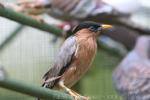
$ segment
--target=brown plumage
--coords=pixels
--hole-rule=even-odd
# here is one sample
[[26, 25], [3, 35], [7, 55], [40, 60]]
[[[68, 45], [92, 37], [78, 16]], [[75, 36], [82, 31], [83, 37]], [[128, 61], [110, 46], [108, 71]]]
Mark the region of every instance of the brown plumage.
[[111, 26], [105, 25], [105, 26], [94, 22], [86, 21], [88, 22], [83, 22], [76, 27], [74, 28], [73, 33], [75, 33], [75, 34], [67, 39], [62, 46], [58, 55], [54, 63], [54, 66], [50, 68], [50, 69], [44, 76], [44, 80], [45, 80], [42, 86], [47, 88], [56, 89], [60, 89], [64, 90], [69, 94], [73, 96], [75, 100], [78, 100], [79, 98], [88, 99], [88, 98], [81, 96], [69, 88], [71, 88], [74, 84], [80, 80], [83, 75], [87, 72], [95, 56], [97, 48], [96, 40], [96, 36], [102, 31], [102, 29], [110, 27]]
[[[89, 68], [91, 63], [93, 60], [95, 56], [97, 47], [96, 42], [96, 38], [94, 32], [92, 35], [91, 33], [88, 29], [85, 29], [81, 30], [75, 34], [76, 39], [77, 43], [78, 44], [79, 44], [77, 48], [78, 49], [75, 53], [72, 59], [69, 69], [68, 68], [62, 77], [63, 80], [64, 78], [64, 84], [65, 82], [66, 86], [71, 87], [86, 73]], [[82, 36], [81, 34], [82, 32]], [[66, 79], [68, 80], [65, 80]]]

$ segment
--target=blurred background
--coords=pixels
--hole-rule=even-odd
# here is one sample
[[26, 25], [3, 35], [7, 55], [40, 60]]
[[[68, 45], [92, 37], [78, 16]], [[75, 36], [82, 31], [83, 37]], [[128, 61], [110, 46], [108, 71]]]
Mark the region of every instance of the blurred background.
[[[107, 32], [106, 31], [106, 35], [98, 39], [100, 43], [96, 57], [89, 72], [80, 81], [74, 88], [80, 93], [84, 95], [89, 96], [94, 100], [123, 100], [115, 91], [112, 84], [112, 74], [113, 70], [118, 64], [121, 60], [134, 46], [136, 39], [139, 35], [148, 34], [150, 29], [150, 0], [102, 0], [105, 1], [104, 6], [99, 7], [98, 13], [92, 14], [90, 15], [91, 12], [82, 16], [75, 16], [75, 14], [71, 15], [74, 17], [65, 18], [55, 14], [53, 16], [53, 12], [47, 15], [46, 13], [42, 14], [42, 17], [46, 23], [50, 24], [54, 24], [57, 26], [63, 25], [67, 22], [72, 28], [72, 21], [76, 20], [77, 22], [83, 20], [91, 20], [100, 22], [102, 21], [95, 18], [106, 16], [112, 16], [113, 16], [111, 20], [107, 20], [107, 17], [106, 18], [107, 22], [104, 21], [104, 23], [110, 23], [116, 26], [113, 32], [113, 36], [109, 34], [113, 31]], [[2, 65], [8, 74], [8, 76], [16, 80], [35, 85], [40, 86], [42, 82], [42, 77], [44, 73], [48, 70], [53, 63], [61, 45], [65, 39], [61, 37], [56, 38], [53, 34], [49, 34], [46, 32], [33, 28], [27, 26], [21, 25], [13, 21], [0, 17], [0, 65]], [[18, 93], [4, 89], [0, 88], [0, 100], [34, 100], [35, 98]], [[124, 18], [129, 20], [133, 24], [127, 23], [121, 20], [121, 24], [116, 21], [112, 22], [112, 20], [119, 20]], [[10, 3], [16, 3], [16, 0], [0, 0], [3, 4]], [[90, 3], [92, 1], [86, 0]], [[69, 17], [70, 12], [68, 12]], [[126, 6], [129, 5], [129, 8]], [[115, 15], [115, 19], [113, 19]]]

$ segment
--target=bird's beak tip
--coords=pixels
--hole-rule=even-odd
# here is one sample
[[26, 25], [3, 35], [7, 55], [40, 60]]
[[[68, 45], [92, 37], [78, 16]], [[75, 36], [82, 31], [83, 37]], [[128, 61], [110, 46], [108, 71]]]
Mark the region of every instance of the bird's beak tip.
[[104, 29], [110, 29], [114, 27], [112, 25], [104, 24], [102, 25], [102, 29], [106, 30]]

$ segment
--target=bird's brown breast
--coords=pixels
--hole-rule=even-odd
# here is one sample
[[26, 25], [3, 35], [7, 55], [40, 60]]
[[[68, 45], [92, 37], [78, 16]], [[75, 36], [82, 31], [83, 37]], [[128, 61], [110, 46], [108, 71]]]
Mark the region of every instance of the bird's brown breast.
[[93, 36], [90, 34], [86, 34], [84, 35], [79, 36], [81, 37], [77, 36], [76, 35], [76, 39], [78, 46], [77, 44], [77, 49], [73, 57], [71, 65], [68, 67], [67, 71], [63, 74], [63, 78], [61, 79], [63, 79], [66, 86], [70, 87], [74, 85], [88, 70], [89, 69], [92, 62], [95, 56], [97, 48], [96, 40], [95, 36]]

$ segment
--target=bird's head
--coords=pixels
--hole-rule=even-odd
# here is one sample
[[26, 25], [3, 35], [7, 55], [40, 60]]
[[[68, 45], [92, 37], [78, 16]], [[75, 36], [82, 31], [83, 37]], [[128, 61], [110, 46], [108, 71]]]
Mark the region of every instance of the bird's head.
[[101, 33], [101, 31], [112, 28], [112, 26], [110, 25], [102, 24], [90, 21], [85, 21], [83, 22], [82, 22], [78, 25], [75, 27], [74, 28], [72, 32], [75, 33], [83, 29], [88, 29], [88, 30], [92, 32], [90, 33], [96, 33], [97, 35]]

